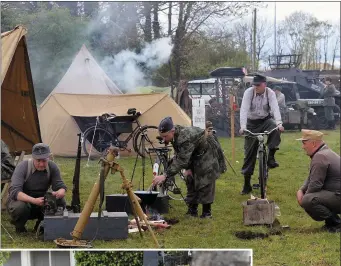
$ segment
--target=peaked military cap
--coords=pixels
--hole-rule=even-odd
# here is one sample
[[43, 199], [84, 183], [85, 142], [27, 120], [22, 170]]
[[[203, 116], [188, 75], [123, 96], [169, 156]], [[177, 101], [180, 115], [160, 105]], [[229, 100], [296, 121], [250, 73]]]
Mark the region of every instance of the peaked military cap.
[[302, 133], [302, 137], [298, 139], [295, 140], [322, 140], [323, 135], [324, 135], [323, 133], [319, 131], [313, 130], [302, 129], [301, 131]]
[[256, 75], [255, 75], [253, 79], [253, 83], [251, 84], [255, 85], [258, 85], [264, 82], [266, 82], [266, 77], [258, 74]]

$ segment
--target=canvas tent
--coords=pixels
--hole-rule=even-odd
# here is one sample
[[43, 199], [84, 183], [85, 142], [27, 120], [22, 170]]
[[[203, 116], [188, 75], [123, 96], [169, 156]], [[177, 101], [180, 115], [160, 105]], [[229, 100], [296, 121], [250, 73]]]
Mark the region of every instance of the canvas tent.
[[37, 143], [41, 142], [41, 138], [34, 90], [29, 60], [25, 35], [27, 31], [23, 26], [18, 26], [11, 31], [5, 32], [1, 34], [2, 53], [1, 82], [1, 139], [8, 145], [10, 152], [17, 153], [24, 151], [31, 154], [32, 146]]
[[103, 70], [98, 64], [94, 58], [88, 50], [84, 44], [78, 53], [67, 71], [63, 77], [47, 98], [46, 97], [45, 101], [52, 95], [56, 93], [88, 94], [122, 94], [122, 93], [115, 83], [109, 78]]
[[[111, 95], [96, 95], [57, 94], [53, 94], [41, 107], [39, 111], [39, 117], [43, 142], [49, 144], [54, 155], [69, 157], [75, 157], [77, 153], [78, 139], [77, 134], [81, 132], [81, 126], [82, 118], [85, 120], [92, 117], [94, 121], [96, 117], [104, 113], [113, 113], [118, 116], [126, 115], [128, 108], [135, 108], [143, 114], [139, 118], [141, 125], [153, 125], [157, 126], [162, 119], [167, 116], [172, 116], [175, 123], [182, 125], [191, 126], [191, 119], [183, 111], [167, 94], [133, 94]], [[129, 143], [128, 147], [132, 148], [132, 143]], [[124, 136], [119, 136], [124, 138], [127, 134]], [[82, 155], [85, 155], [82, 150]]]

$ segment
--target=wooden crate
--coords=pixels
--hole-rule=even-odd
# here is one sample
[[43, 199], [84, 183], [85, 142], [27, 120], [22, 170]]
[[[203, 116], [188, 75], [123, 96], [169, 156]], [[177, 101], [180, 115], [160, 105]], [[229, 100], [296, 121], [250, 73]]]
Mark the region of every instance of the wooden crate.
[[245, 202], [242, 203], [243, 207], [243, 219], [244, 225], [256, 225], [273, 224], [273, 223], [275, 219], [275, 205], [274, 201], [270, 201], [258, 199], [256, 200], [249, 200]]

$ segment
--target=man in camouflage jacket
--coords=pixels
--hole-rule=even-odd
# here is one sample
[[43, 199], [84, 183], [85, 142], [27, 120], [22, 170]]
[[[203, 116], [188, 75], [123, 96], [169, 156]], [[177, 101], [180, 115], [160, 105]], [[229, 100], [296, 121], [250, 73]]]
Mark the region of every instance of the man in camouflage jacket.
[[175, 155], [169, 167], [165, 170], [165, 174], [154, 178], [153, 182], [154, 186], [163, 183], [166, 179], [175, 175], [183, 169], [187, 169], [186, 174], [187, 193], [186, 197], [186, 201], [188, 205], [188, 210], [187, 214], [194, 216], [198, 216], [198, 205], [202, 203], [203, 207], [201, 218], [211, 218], [211, 204], [213, 203], [215, 195], [215, 180], [226, 170], [226, 166], [224, 167], [219, 164], [219, 155], [218, 150], [221, 149], [219, 144], [217, 143], [212, 135], [208, 135], [205, 130], [195, 127], [185, 127], [178, 125], [174, 125], [171, 117], [167, 117], [160, 122], [159, 131], [160, 135], [166, 144], [171, 142], [175, 151]]

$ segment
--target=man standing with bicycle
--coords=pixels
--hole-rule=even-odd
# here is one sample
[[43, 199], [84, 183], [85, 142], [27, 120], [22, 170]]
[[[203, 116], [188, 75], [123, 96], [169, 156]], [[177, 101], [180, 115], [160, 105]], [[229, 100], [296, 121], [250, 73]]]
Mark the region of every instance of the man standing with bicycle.
[[195, 217], [198, 216], [198, 205], [202, 203], [203, 207], [201, 218], [212, 218], [211, 211], [211, 204], [213, 203], [215, 195], [215, 183], [217, 178], [225, 171], [224, 166], [220, 164], [221, 159], [219, 155], [223, 155], [222, 151], [218, 153], [220, 146], [211, 134], [207, 134], [206, 130], [196, 127], [185, 127], [178, 125], [174, 125], [171, 117], [167, 117], [160, 122], [159, 129], [159, 133], [166, 145], [172, 143], [175, 153], [171, 163], [165, 171], [165, 175], [156, 176], [153, 180], [153, 186], [158, 185], [164, 182], [168, 178], [174, 176], [183, 169], [187, 169], [186, 174], [186, 178], [187, 192], [186, 201], [188, 205], [188, 210], [187, 214]]
[[[282, 120], [275, 92], [266, 86], [266, 77], [260, 75], [256, 75], [253, 80], [253, 86], [245, 90], [242, 101], [240, 112], [240, 134], [244, 134], [245, 128], [254, 133], [261, 133], [265, 131], [270, 131], [276, 127], [283, 132]], [[254, 171], [256, 161], [258, 146], [258, 140], [251, 136], [246, 136], [244, 146], [244, 163], [242, 169], [242, 173], [244, 176], [244, 185], [241, 193], [242, 195], [250, 193], [252, 191], [251, 182], [251, 177]], [[275, 159], [275, 154], [281, 141], [279, 130], [274, 130], [268, 137], [267, 145], [269, 150], [267, 164], [269, 168], [275, 168], [279, 166]], [[274, 119], [271, 117], [273, 113]]]

